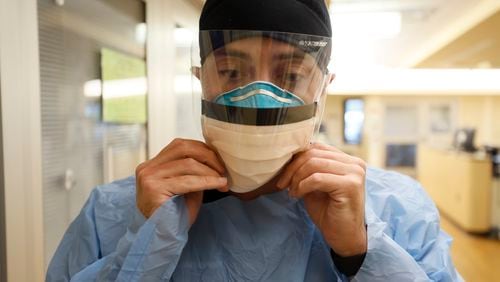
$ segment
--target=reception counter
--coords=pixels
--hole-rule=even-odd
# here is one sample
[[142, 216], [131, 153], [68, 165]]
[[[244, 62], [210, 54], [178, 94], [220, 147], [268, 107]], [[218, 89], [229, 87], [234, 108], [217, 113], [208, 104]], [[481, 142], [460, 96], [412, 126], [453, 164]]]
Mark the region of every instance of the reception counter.
[[491, 202], [492, 180], [492, 164], [488, 157], [482, 157], [474, 154], [449, 150], [437, 149], [421, 146], [418, 151], [418, 176], [419, 180], [435, 202], [439, 209], [443, 213], [462, 228], [469, 232], [479, 233], [488, 232], [491, 227]]

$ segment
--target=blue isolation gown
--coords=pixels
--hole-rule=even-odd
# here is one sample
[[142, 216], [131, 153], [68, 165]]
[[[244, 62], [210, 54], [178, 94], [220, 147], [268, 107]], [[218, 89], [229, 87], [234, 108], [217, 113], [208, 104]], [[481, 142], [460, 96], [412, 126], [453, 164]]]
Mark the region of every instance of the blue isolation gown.
[[[147, 221], [137, 209], [135, 202], [135, 178], [131, 177], [126, 179], [95, 188], [82, 210], [66, 232], [48, 268], [46, 281], [269, 281], [348, 281], [347, 277], [337, 270], [330, 256], [329, 249], [318, 230], [308, 216], [302, 201], [289, 197], [287, 191], [277, 192], [246, 202], [231, 196], [209, 203], [203, 204], [195, 223], [189, 228], [187, 210], [182, 195], [165, 202]], [[368, 237], [368, 249], [364, 262], [352, 281], [463, 281], [453, 265], [449, 252], [451, 238], [440, 229], [438, 210], [419, 184], [410, 178], [396, 173], [370, 168], [367, 173], [366, 186], [366, 218]]]

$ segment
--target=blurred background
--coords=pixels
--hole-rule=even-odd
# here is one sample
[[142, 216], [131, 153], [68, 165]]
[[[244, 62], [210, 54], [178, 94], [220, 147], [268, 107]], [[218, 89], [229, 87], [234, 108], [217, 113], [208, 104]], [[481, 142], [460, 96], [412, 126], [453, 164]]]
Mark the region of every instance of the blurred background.
[[[45, 270], [65, 230], [80, 210], [94, 186], [131, 175], [139, 163], [155, 155], [175, 137], [201, 138], [197, 105], [192, 99], [200, 90], [190, 75], [192, 39], [196, 37], [198, 17], [204, 0], [0, 0], [0, 92], [1, 96], [0, 177], [0, 281], [42, 281]], [[371, 165], [401, 172], [419, 180], [436, 203], [442, 215], [442, 227], [454, 238], [452, 256], [459, 271], [467, 281], [499, 281], [500, 270], [500, 0], [333, 0], [328, 2], [332, 17], [334, 49], [331, 67], [337, 78], [328, 90], [328, 98], [318, 139], [364, 159]]]

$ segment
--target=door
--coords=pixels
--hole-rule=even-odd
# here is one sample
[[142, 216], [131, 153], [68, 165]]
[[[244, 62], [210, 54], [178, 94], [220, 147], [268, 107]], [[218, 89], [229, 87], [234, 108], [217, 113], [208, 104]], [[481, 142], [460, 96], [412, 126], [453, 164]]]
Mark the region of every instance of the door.
[[[145, 76], [145, 3], [140, 0], [82, 0], [66, 1], [38, 0], [38, 16], [41, 98], [43, 214], [44, 234], [44, 261], [47, 266], [68, 225], [77, 215], [94, 187], [133, 174], [136, 166], [146, 158], [146, 125], [145, 120], [133, 116], [139, 111], [146, 112], [145, 89], [141, 95], [130, 96], [127, 91], [146, 80]], [[134, 104], [141, 104], [145, 109], [126, 108], [132, 96]]]
[[[5, 188], [4, 177], [3, 173], [4, 171], [3, 164], [4, 166], [3, 153], [3, 140], [1, 122], [1, 106], [0, 109], [0, 281], [7, 281], [6, 256], [6, 244], [5, 221]], [[1, 72], [0, 74], [0, 105], [1, 103]]]

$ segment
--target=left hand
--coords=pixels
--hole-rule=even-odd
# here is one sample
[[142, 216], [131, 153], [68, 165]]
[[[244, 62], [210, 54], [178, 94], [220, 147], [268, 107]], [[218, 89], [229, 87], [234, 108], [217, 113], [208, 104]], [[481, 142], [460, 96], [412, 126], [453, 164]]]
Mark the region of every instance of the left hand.
[[283, 172], [276, 186], [281, 189], [289, 188], [289, 194], [294, 197], [304, 199], [306, 209], [311, 219], [319, 229], [328, 245], [339, 255], [345, 257], [361, 254], [367, 252], [367, 235], [364, 217], [365, 196], [364, 192], [366, 167], [365, 162], [358, 158], [350, 156], [331, 146], [316, 143], [310, 145], [307, 150], [296, 155]]

